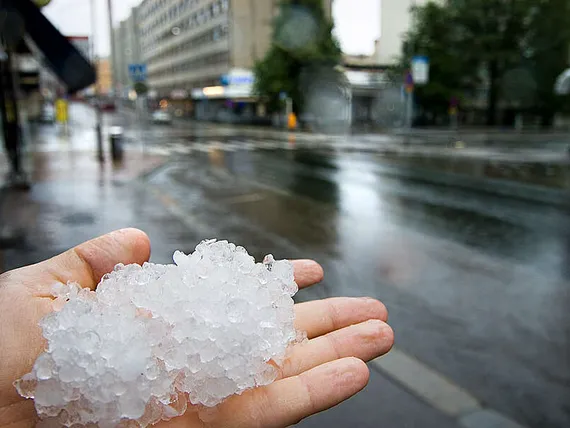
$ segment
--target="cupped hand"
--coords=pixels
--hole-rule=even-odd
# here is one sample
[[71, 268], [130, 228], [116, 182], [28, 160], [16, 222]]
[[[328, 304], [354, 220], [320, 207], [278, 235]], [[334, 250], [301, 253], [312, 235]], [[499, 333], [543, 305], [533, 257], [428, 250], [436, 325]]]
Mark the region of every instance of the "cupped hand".
[[[160, 427], [285, 427], [344, 401], [364, 388], [368, 380], [369, 373], [365, 362], [387, 353], [393, 344], [393, 332], [387, 324], [387, 311], [383, 304], [373, 299], [334, 298], [297, 304], [295, 308], [297, 329], [307, 332], [308, 341], [293, 348], [281, 371], [281, 377], [271, 385], [254, 389], [228, 399], [214, 409], [206, 411], [189, 411], [184, 416], [156, 425]], [[0, 275], [0, 425], [14, 428], [35, 426], [38, 420], [32, 401], [20, 398], [13, 385], [14, 381], [30, 371], [37, 357], [46, 347], [38, 323], [40, 319], [54, 310], [54, 301], [51, 294], [54, 285], [71, 281], [94, 290], [104, 274], [112, 270], [116, 264], [144, 263], [150, 257], [150, 244], [147, 236], [137, 229], [125, 229], [108, 234], [85, 243], [49, 260]], [[294, 262], [296, 280], [300, 288], [308, 287], [322, 280], [323, 270], [315, 261], [299, 260]]]

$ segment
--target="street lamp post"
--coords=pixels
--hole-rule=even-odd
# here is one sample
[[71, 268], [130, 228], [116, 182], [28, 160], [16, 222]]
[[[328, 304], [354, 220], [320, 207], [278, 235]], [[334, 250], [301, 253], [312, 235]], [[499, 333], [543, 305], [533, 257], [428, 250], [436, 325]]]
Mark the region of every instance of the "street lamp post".
[[117, 80], [116, 71], [116, 55], [114, 43], [113, 24], [113, 15], [112, 0], [107, 0], [108, 15], [109, 35], [110, 39], [111, 67], [111, 86], [113, 93], [113, 99], [116, 95], [116, 84]]
[[[100, 163], [104, 162], [103, 142], [102, 127], [102, 119], [101, 102], [98, 83], [96, 80], [95, 87], [95, 96], [96, 126], [95, 128], [97, 144], [97, 158]], [[97, 56], [95, 52], [95, 41], [97, 33], [96, 24], [95, 4], [95, 0], [91, 0], [90, 4], [91, 12], [91, 24], [92, 28], [91, 33], [91, 52], [96, 68], [98, 68], [97, 60]], [[98, 74], [100, 70], [96, 70]]]

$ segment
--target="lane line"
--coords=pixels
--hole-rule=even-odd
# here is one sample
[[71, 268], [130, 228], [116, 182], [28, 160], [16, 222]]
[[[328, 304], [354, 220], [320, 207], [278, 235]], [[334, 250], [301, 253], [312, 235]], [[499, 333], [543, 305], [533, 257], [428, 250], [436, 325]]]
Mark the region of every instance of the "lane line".
[[492, 410], [486, 410], [484, 409], [464, 416], [459, 419], [459, 425], [464, 428], [482, 428], [480, 427], [489, 428], [523, 428], [521, 425], [515, 422]]
[[458, 417], [463, 414], [481, 410], [482, 407], [478, 400], [466, 391], [455, 385], [452, 382], [414, 358], [397, 349], [392, 349], [385, 357], [371, 361], [374, 366], [407, 387], [428, 402], [434, 407], [446, 414], [453, 417]]
[[370, 361], [372, 366], [408, 389], [414, 394], [434, 408], [447, 415], [458, 420], [459, 425], [465, 428], [525, 428], [521, 425], [493, 410], [484, 408], [477, 398], [455, 383], [408, 354], [394, 348], [386, 356]]

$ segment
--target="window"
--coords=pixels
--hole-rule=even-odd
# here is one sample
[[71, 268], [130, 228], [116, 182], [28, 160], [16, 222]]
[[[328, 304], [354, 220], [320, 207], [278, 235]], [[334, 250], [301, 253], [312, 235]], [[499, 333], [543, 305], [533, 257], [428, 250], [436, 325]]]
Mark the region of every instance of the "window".
[[197, 22], [199, 26], [205, 22], [205, 14], [203, 9], [201, 9], [198, 13], [198, 17]]
[[220, 3], [219, 1], [215, 1], [212, 5], [212, 14], [214, 17], [220, 14], [221, 12], [221, 8]]

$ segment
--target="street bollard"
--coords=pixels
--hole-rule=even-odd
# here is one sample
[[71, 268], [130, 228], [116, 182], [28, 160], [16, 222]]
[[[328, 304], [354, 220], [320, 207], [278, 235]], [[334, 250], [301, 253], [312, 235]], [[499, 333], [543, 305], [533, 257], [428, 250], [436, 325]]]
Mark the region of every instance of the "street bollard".
[[111, 154], [113, 162], [121, 162], [123, 159], [123, 130], [120, 126], [115, 126], [110, 128], [110, 144]]

